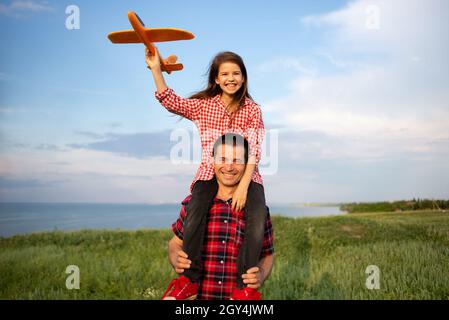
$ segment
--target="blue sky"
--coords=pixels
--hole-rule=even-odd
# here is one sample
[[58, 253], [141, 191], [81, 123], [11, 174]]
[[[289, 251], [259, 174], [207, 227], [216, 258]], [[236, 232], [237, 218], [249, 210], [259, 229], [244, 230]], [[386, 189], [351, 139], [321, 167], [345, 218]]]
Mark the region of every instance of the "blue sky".
[[[184, 97], [204, 87], [208, 63], [218, 51], [233, 50], [244, 58], [249, 74], [250, 93], [261, 106], [268, 134], [266, 164], [262, 168], [268, 202], [276, 203], [362, 201], [392, 200], [416, 197], [449, 198], [449, 65], [448, 61], [449, 5], [446, 0], [416, 1], [357, 0], [352, 1], [229, 1], [212, 5], [210, 1], [170, 1], [170, 14], [164, 1], [0, 1], [0, 36], [3, 42], [0, 51], [0, 201], [37, 202], [178, 202], [186, 195], [198, 163], [175, 163], [170, 160], [170, 152], [176, 143], [169, 139], [174, 130], [185, 129], [192, 138], [195, 130], [190, 122], [172, 116], [154, 100], [154, 86], [150, 73], [145, 67], [142, 45], [113, 45], [106, 38], [108, 32], [130, 28], [126, 14], [128, 10], [135, 10], [149, 27], [177, 27], [191, 31], [197, 37], [190, 41], [162, 43], [158, 46], [162, 55], [177, 54], [185, 70], [166, 76], [167, 84]], [[77, 5], [80, 11], [80, 29], [68, 30], [65, 25], [68, 5]]]

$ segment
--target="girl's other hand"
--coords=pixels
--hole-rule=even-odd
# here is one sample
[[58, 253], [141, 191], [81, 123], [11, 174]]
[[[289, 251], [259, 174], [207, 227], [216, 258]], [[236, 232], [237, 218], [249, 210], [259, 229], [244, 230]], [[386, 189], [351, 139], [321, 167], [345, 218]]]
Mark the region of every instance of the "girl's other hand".
[[232, 197], [232, 209], [236, 210], [237, 211], [241, 211], [245, 207], [247, 196], [247, 188], [246, 188], [240, 184], [239, 184]]
[[149, 49], [145, 47], [146, 61], [147, 64], [149, 68], [153, 71], [160, 71], [161, 66], [160, 65], [160, 59], [159, 54], [157, 48], [155, 50], [155, 55], [150, 55], [150, 53]]

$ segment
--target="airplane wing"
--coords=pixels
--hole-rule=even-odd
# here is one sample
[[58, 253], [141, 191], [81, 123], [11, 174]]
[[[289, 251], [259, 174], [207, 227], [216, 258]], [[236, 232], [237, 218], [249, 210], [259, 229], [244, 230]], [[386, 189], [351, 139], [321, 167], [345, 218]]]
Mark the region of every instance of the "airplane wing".
[[[189, 40], [194, 38], [193, 34], [185, 30], [174, 28], [146, 28], [143, 22], [135, 12], [129, 11], [128, 14], [128, 18], [134, 30], [126, 30], [109, 33], [108, 36], [109, 40], [114, 43], [139, 43], [143, 42], [148, 49], [151, 55], [154, 55], [157, 49], [153, 43], [158, 42], [182, 40]], [[170, 74], [173, 71], [178, 71], [183, 69], [183, 64], [177, 63], [177, 56], [172, 55], [165, 59], [160, 56], [161, 70]]]
[[[182, 40], [189, 40], [194, 38], [194, 35], [188, 31], [176, 28], [145, 28], [145, 34], [151, 42], [162, 42]], [[109, 33], [108, 37], [112, 43], [138, 43], [142, 42], [134, 30], [123, 30]]]

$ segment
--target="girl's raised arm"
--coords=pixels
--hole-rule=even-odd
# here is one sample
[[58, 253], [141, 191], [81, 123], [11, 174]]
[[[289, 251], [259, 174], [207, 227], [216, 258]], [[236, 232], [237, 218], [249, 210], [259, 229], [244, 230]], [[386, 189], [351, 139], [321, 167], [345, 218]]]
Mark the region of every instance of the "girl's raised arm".
[[157, 92], [160, 93], [167, 89], [167, 86], [161, 70], [160, 59], [159, 54], [157, 48], [156, 48], [154, 57], [153, 55], [152, 57], [149, 52], [148, 48], [146, 48], [146, 61], [149, 68], [151, 69], [154, 80], [155, 83], [157, 88]]
[[146, 61], [152, 73], [157, 90], [156, 97], [162, 105], [170, 112], [176, 114], [193, 121], [197, 120], [200, 109], [200, 99], [186, 99], [176, 95], [174, 91], [167, 86], [163, 75], [161, 69], [159, 54], [157, 48], [154, 56], [151, 56], [148, 49], [146, 47]]

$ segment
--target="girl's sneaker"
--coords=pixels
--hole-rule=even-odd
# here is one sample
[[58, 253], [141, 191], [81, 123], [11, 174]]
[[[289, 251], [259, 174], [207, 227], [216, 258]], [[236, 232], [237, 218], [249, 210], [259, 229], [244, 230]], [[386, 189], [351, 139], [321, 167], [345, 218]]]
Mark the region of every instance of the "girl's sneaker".
[[231, 300], [262, 300], [261, 293], [254, 289], [252, 288], [246, 287], [242, 289], [240, 289], [234, 288], [232, 295]]
[[192, 300], [196, 299], [198, 290], [198, 284], [190, 281], [190, 279], [184, 276], [180, 276], [180, 277], [171, 281], [167, 289], [164, 293], [161, 300]]

